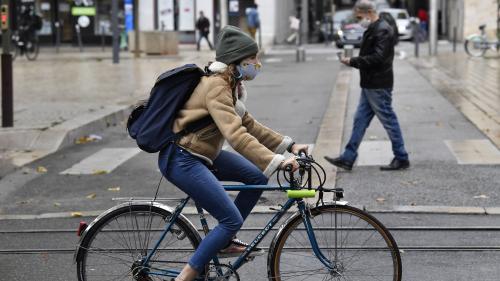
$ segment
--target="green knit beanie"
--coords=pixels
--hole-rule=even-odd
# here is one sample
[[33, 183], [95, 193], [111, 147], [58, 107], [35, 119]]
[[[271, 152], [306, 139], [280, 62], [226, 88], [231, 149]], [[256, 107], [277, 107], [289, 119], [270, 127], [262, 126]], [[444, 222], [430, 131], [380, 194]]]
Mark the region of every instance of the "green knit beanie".
[[220, 32], [217, 39], [216, 48], [216, 60], [223, 63], [228, 64], [235, 63], [243, 59], [257, 54], [259, 50], [257, 43], [247, 34], [237, 27], [228, 25], [223, 28]]

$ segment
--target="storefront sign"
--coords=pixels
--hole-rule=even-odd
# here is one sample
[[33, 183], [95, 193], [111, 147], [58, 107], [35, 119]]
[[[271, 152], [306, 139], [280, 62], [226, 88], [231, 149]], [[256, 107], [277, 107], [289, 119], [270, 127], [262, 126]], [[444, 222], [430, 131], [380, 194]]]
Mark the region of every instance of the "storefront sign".
[[237, 0], [230, 0], [229, 3], [229, 13], [231, 14], [235, 14], [235, 15], [239, 14], [239, 1]]
[[172, 0], [158, 0], [158, 26], [160, 30], [173, 31], [174, 29], [174, 1]]
[[78, 25], [83, 28], [85, 28], [89, 26], [90, 24], [90, 18], [87, 16], [79, 16], [77, 22], [78, 20]]
[[74, 16], [95, 16], [96, 14], [96, 8], [94, 7], [72, 7], [71, 14]]
[[133, 0], [125, 0], [124, 3], [124, 10], [125, 24], [125, 28], [126, 32], [130, 31], [134, 29], [133, 7]]

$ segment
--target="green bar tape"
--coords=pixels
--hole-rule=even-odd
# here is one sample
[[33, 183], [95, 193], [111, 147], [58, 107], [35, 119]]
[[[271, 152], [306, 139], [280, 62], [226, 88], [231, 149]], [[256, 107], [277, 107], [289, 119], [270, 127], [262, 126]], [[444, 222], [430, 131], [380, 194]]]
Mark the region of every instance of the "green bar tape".
[[305, 189], [301, 190], [287, 190], [287, 194], [288, 198], [311, 198], [315, 197], [316, 190], [312, 190]]

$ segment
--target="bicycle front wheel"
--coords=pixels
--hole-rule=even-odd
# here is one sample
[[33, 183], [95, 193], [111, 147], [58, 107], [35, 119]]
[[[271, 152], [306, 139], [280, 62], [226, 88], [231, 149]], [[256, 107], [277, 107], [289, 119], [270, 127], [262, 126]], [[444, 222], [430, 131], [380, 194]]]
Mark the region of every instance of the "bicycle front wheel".
[[488, 45], [486, 41], [482, 36], [476, 35], [477, 36], [473, 36], [465, 41], [464, 45], [466, 53], [471, 56], [474, 57], [479, 57], [484, 56], [484, 55], [488, 48]]
[[180, 272], [200, 242], [199, 234], [183, 220], [177, 219], [148, 264], [144, 266], [142, 262], [150, 252], [159, 239], [171, 215], [169, 211], [150, 204], [142, 204], [140, 205], [126, 205], [111, 212], [100, 219], [89, 231], [80, 244], [80, 252], [77, 258], [77, 275], [79, 281], [133, 280], [148, 281], [168, 279], [168, 277], [154, 274], [166, 269]]
[[400, 281], [402, 272], [401, 260], [398, 248], [393, 238], [386, 228], [376, 219], [367, 213], [353, 207], [334, 205], [327, 205], [311, 209], [310, 221], [320, 250], [333, 266], [333, 270], [329, 270], [315, 255], [312, 248], [301, 215], [293, 216], [285, 225], [271, 245], [268, 260], [268, 278], [273, 281], [292, 280], [317, 280]]

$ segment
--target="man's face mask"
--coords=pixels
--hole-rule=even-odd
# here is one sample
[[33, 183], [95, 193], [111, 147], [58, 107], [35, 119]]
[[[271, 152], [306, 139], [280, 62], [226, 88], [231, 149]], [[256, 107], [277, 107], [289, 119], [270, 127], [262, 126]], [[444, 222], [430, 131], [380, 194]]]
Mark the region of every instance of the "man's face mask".
[[253, 80], [258, 74], [259, 73], [262, 66], [259, 62], [255, 63], [252, 63], [244, 61], [237, 65], [237, 69], [241, 76], [241, 79], [246, 80]]

